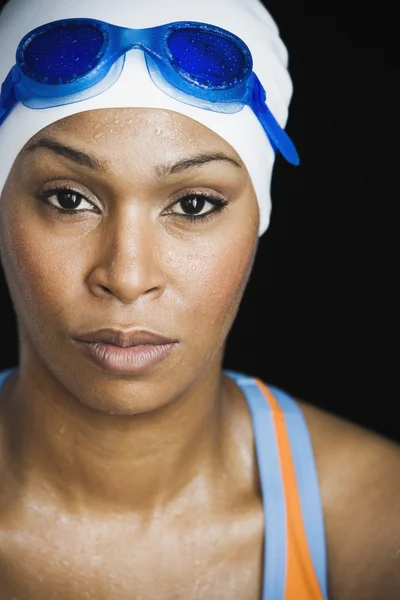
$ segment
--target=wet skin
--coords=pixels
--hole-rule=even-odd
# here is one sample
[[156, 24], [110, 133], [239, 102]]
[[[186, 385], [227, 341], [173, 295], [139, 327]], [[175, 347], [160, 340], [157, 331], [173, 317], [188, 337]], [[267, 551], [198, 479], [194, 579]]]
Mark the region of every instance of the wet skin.
[[[53, 124], [33, 137], [18, 156], [2, 194], [0, 212], [0, 253], [17, 318], [20, 353], [19, 372], [8, 381], [0, 397], [1, 482], [0, 501], [0, 600], [163, 599], [259, 599], [262, 587], [262, 549], [264, 524], [251, 421], [242, 393], [221, 371], [225, 343], [250, 275], [258, 244], [258, 206], [249, 175], [239, 156], [224, 140], [197, 122], [173, 112], [148, 109], [111, 109], [78, 114]], [[393, 474], [400, 465], [398, 448], [390, 442], [300, 402], [309, 425], [318, 468], [327, 534], [331, 599], [348, 599], [367, 600], [386, 582], [385, 599], [391, 599], [398, 581], [388, 573], [393, 569], [399, 524], [395, 521], [397, 489]], [[136, 377], [107, 372], [83, 356], [74, 340], [78, 334], [105, 327], [146, 329], [177, 341], [168, 359]], [[367, 553], [365, 539], [373, 536], [375, 550]], [[77, 214], [61, 214], [52, 207], [73, 209]], [[346, 541], [350, 521], [353, 537]], [[379, 498], [373, 492], [379, 483]]]

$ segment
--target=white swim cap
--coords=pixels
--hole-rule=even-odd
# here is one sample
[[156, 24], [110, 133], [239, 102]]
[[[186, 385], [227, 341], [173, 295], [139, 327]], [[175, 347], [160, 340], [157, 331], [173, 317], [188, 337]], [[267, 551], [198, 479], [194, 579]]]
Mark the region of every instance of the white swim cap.
[[[176, 21], [197, 21], [221, 27], [240, 37], [250, 49], [253, 60], [253, 68], [266, 92], [268, 107], [283, 129], [286, 123], [293, 86], [287, 70], [287, 51], [280, 38], [275, 22], [259, 0], [69, 0], [64, 2], [52, 0], [10, 0], [0, 15], [0, 85], [4, 82], [9, 72], [16, 62], [16, 50], [23, 37], [34, 28], [53, 21], [70, 18], [88, 18], [101, 20], [114, 25], [138, 29], [152, 27]], [[52, 108], [32, 109], [18, 102], [0, 126], [0, 197], [15, 159], [26, 143], [43, 128], [70, 115], [96, 109], [138, 107], [166, 109], [185, 115], [204, 125], [228, 142], [240, 156], [250, 175], [258, 201], [260, 216], [260, 236], [268, 228], [271, 210], [270, 187], [275, 153], [260, 122], [249, 106], [235, 113], [223, 113], [192, 106], [169, 96], [158, 88], [150, 78], [142, 50], [127, 51], [123, 72], [113, 86], [94, 97]]]

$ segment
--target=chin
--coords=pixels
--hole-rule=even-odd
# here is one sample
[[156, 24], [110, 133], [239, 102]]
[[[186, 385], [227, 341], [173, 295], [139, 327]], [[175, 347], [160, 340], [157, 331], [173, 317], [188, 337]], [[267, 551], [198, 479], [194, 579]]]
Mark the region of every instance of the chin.
[[153, 377], [149, 375], [135, 378], [120, 377], [116, 378], [85, 377], [81, 375], [78, 379], [86, 379], [83, 386], [77, 383], [78, 387], [77, 391], [69, 389], [74, 394], [81, 405], [97, 412], [111, 415], [130, 416], [149, 413], [166, 407], [178, 397], [184, 390], [186, 386], [171, 376], [166, 377], [164, 372], [163, 376]]

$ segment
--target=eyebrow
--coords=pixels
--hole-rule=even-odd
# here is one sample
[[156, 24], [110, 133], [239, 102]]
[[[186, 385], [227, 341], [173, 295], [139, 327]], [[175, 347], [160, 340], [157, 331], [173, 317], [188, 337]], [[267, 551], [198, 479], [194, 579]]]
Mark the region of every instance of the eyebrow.
[[80, 165], [102, 173], [107, 172], [109, 167], [107, 163], [98, 159], [91, 155], [60, 143], [53, 139], [46, 137], [44, 137], [30, 144], [25, 148], [25, 152], [32, 152], [38, 149], [49, 149], [59, 155], [63, 156]]
[[[39, 149], [49, 149], [57, 154], [67, 158], [76, 163], [101, 173], [105, 173], [110, 169], [109, 165], [106, 161], [102, 161], [91, 155], [72, 147], [62, 144], [51, 138], [44, 137], [32, 143], [25, 148], [24, 152], [32, 152]], [[241, 169], [242, 165], [235, 159], [222, 152], [214, 153], [203, 153], [168, 164], [155, 166], [155, 171], [158, 178], [163, 178], [175, 174], [215, 161], [226, 161]]]
[[183, 159], [177, 162], [156, 167], [156, 174], [161, 178], [182, 172], [195, 167], [215, 161], [225, 161], [230, 163], [239, 168], [243, 167], [238, 161], [222, 152], [217, 152], [215, 153], [202, 153], [189, 158]]

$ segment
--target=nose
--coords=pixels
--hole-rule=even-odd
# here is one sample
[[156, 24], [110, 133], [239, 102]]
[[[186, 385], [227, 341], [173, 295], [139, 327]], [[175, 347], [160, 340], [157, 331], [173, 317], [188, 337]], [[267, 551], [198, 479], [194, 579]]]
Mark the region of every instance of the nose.
[[107, 230], [107, 233], [99, 238], [98, 245], [96, 249], [95, 264], [90, 273], [88, 280], [89, 288], [94, 295], [101, 297], [108, 297], [112, 296], [125, 304], [131, 304], [144, 296], [153, 299], [160, 297], [165, 290], [166, 280], [160, 253], [160, 244], [157, 233], [157, 225], [148, 223], [144, 217], [137, 216], [136, 218], [121, 218], [119, 222]]

